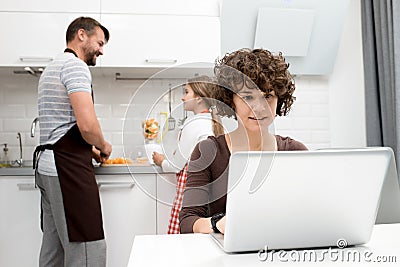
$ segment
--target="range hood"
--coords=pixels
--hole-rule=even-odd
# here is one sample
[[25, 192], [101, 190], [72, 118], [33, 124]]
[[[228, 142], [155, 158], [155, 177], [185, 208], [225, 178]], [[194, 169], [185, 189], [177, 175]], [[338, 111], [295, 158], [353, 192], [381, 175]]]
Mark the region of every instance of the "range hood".
[[[155, 67], [89, 67], [93, 77], [109, 77], [114, 78], [117, 80], [142, 80], [150, 78], [155, 79], [186, 79], [194, 77], [198, 75], [205, 75], [212, 76], [214, 64], [212, 63], [198, 63], [194, 64], [188, 64], [165, 68]], [[21, 75], [34, 78], [34, 77], [39, 78], [44, 68], [38, 67], [25, 67], [17, 66], [11, 67], [0, 67], [0, 76]]]
[[162, 68], [158, 67], [92, 67], [91, 70], [93, 76], [103, 76], [107, 77], [111, 76], [115, 76], [116, 80], [136, 80], [152, 78], [153, 79], [167, 79], [169, 78], [186, 79], [194, 77], [198, 75], [206, 75], [210, 76], [213, 75], [213, 70], [214, 64], [210, 63], [198, 63], [194, 64], [188, 64]]

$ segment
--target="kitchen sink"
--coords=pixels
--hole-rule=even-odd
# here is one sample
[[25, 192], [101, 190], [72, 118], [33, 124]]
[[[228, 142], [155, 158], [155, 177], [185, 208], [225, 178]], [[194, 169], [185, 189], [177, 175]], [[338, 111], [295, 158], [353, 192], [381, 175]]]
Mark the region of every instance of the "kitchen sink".
[[7, 163], [8, 164], [4, 163], [0, 163], [0, 168], [25, 168], [30, 167], [31, 169], [33, 165], [33, 161], [31, 160], [26, 160], [25, 162], [24, 160], [22, 166], [19, 166], [15, 161], [12, 163], [11, 164]]

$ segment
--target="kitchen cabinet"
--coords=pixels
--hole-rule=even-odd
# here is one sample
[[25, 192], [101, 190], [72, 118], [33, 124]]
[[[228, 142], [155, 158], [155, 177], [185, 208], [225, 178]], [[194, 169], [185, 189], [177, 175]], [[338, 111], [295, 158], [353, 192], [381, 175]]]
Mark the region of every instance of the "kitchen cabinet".
[[110, 30], [111, 39], [104, 49], [104, 54], [101, 58], [101, 67], [166, 67], [175, 66], [186, 63], [207, 62], [214, 62], [219, 55], [220, 47], [220, 29], [218, 17], [189, 16], [151, 15], [102, 14], [101, 19], [102, 24]]
[[69, 0], [68, 3], [64, 2], [57, 1], [51, 0], [28, 0], [30, 1], [22, 0], [2, 0], [0, 7], [0, 11], [25, 12], [70, 12], [81, 13], [85, 12], [92, 13], [100, 13], [100, 0], [88, 0], [84, 1], [74, 0]]
[[33, 176], [0, 176], [0, 212], [1, 216], [0, 223], [0, 266], [22, 266], [26, 267], [38, 265], [38, 261], [42, 234], [40, 228], [40, 192], [38, 188], [35, 188]]
[[[62, 53], [66, 46], [65, 33], [68, 26], [74, 19], [82, 15], [73, 13], [24, 13], [0, 12], [0, 25], [7, 25], [0, 28], [0, 35], [7, 39], [2, 44], [2, 48], [0, 52], [0, 66], [35, 66], [40, 67], [45, 66], [54, 59], [57, 54]], [[99, 20], [100, 18], [99, 14], [84, 14]]]
[[[156, 234], [156, 174], [135, 174], [133, 179], [130, 174], [110, 175], [95, 175], [98, 182], [103, 215], [103, 222], [107, 245], [107, 266], [123, 267], [127, 265], [133, 240], [135, 235], [150, 234]], [[0, 210], [1, 214], [0, 227], [0, 266], [38, 266], [38, 260], [42, 235], [40, 228], [40, 192], [34, 185], [34, 176], [0, 176]]]
[[133, 178], [128, 174], [124, 175], [96, 175], [99, 186], [101, 200], [105, 233], [107, 245], [107, 266], [120, 267], [125, 267], [128, 262], [132, 244], [135, 235], [152, 234], [156, 234], [156, 187], [155, 174], [134, 174]]
[[[85, 14], [98, 20], [110, 30], [111, 39], [104, 49], [104, 56], [99, 58], [98, 66], [105, 67], [137, 67], [160, 68], [182, 65], [180, 64], [203, 62], [213, 63], [220, 53], [220, 28], [219, 17], [195, 16], [153, 15], [101, 14], [91, 13]], [[68, 25], [76, 18], [82, 15], [78, 13], [40, 13], [0, 12], [0, 24], [9, 26], [0, 28], [0, 35], [7, 37], [0, 52], [0, 66], [43, 67], [53, 60], [55, 56], [63, 51], [66, 47], [65, 34]]]
[[219, 16], [219, 8], [221, 0], [204, 0], [200, 1], [196, 0], [143, 0], [125, 1], [127, 0], [101, 0], [101, 13], [115, 13], [124, 14], [128, 13], [133, 14], [159, 14], [163, 15], [167, 14], [172, 15], [189, 15], [212, 16]]
[[157, 175], [157, 234], [165, 234], [167, 233], [170, 215], [172, 205], [175, 197], [176, 191], [176, 173], [162, 173]]
[[60, 12], [65, 13], [69, 12], [78, 13], [115, 13], [119, 14], [123, 13], [138, 14], [162, 14], [185, 15], [219, 16], [219, 9], [221, 0], [205, 0], [201, 1], [195, 0], [135, 0], [131, 1], [121, 0], [90, 0], [84, 1], [72, 0], [68, 1], [68, 4], [50, 0], [31, 0], [27, 1], [23, 0], [2, 0], [0, 11], [25, 12]]

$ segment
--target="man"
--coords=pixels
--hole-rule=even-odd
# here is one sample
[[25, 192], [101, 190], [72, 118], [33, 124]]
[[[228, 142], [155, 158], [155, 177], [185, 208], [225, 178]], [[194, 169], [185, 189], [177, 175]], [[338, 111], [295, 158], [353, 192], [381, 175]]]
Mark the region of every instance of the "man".
[[74, 20], [69, 26], [66, 33], [67, 49], [48, 65], [41, 76], [38, 88], [38, 103], [40, 130], [40, 146], [36, 147], [35, 155], [36, 171], [35, 176], [37, 185], [41, 192], [41, 223], [43, 234], [42, 244], [39, 261], [39, 266], [106, 266], [106, 246], [103, 229], [101, 208], [98, 189], [95, 178], [92, 157], [101, 162], [106, 161], [110, 155], [112, 150], [111, 144], [105, 141], [94, 110], [91, 85], [91, 76], [88, 65], [94, 66], [98, 56], [103, 55], [103, 47], [109, 39], [109, 31], [93, 18], [81, 17]]

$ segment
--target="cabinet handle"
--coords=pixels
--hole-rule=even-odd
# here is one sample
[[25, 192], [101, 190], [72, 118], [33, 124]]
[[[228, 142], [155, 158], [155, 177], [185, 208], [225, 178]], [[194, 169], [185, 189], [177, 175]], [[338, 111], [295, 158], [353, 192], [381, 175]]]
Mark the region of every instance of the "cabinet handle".
[[51, 57], [36, 57], [32, 56], [26, 57], [22, 56], [19, 58], [21, 62], [49, 62], [53, 61], [53, 58]]
[[104, 188], [105, 189], [111, 189], [128, 188], [133, 188], [135, 184], [134, 182], [99, 182], [98, 184], [98, 188], [100, 189]]
[[157, 63], [172, 64], [177, 63], [178, 60], [176, 59], [146, 59], [145, 62], [148, 63]]
[[38, 189], [35, 185], [34, 183], [21, 183], [17, 184], [17, 186], [20, 191], [31, 191], [38, 190]]

